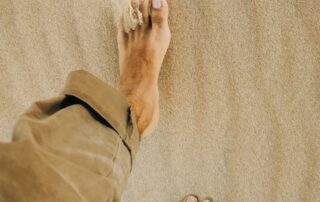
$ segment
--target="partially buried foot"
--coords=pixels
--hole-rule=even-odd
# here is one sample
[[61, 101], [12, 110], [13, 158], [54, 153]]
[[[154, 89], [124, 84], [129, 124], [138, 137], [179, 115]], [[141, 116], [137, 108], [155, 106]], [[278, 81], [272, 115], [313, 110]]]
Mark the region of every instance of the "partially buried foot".
[[182, 200], [181, 202], [211, 202], [211, 200], [207, 198], [207, 199], [200, 200], [198, 196], [193, 194], [188, 194], [190, 195], [185, 196]]
[[153, 132], [159, 120], [159, 102], [158, 79], [162, 63], [170, 42], [171, 36], [170, 30], [168, 24], [168, 19], [169, 9], [166, 0], [136, 0], [131, 0], [132, 6], [135, 7], [139, 7], [139, 9], [142, 13], [144, 23], [128, 33], [124, 32], [121, 21], [118, 26], [118, 41], [119, 55], [120, 75], [119, 88], [122, 93], [126, 96], [129, 103], [132, 107], [135, 115], [138, 129], [141, 136], [145, 136]]
[[184, 202], [199, 202], [199, 200], [198, 196], [191, 194], [186, 196], [185, 196], [183, 200], [181, 201]]

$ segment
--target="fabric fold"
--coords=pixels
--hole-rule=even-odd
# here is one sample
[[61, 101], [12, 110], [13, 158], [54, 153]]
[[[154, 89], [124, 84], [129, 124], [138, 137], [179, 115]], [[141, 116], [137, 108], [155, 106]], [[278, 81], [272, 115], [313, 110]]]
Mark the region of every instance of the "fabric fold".
[[115, 131], [119, 134], [121, 138], [126, 144], [131, 153], [132, 159], [134, 159], [140, 142], [140, 136], [137, 128], [135, 116], [131, 109], [131, 107], [124, 96], [120, 92], [88, 72], [83, 70], [78, 70], [72, 72], [69, 74], [64, 88], [62, 94], [74, 96], [88, 104], [91, 107], [112, 126]]

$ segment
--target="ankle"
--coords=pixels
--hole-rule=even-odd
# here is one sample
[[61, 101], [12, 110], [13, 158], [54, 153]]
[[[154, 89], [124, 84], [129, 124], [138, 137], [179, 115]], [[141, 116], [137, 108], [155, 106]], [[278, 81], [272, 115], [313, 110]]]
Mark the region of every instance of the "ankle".
[[140, 134], [143, 134], [146, 129], [153, 125], [156, 125], [158, 121], [156, 117], [159, 110], [159, 96], [158, 87], [156, 86], [148, 86], [148, 88], [144, 89], [136, 89], [133, 91], [122, 91], [123, 93], [126, 97], [128, 102], [131, 106], [135, 115], [137, 124], [138, 130]]

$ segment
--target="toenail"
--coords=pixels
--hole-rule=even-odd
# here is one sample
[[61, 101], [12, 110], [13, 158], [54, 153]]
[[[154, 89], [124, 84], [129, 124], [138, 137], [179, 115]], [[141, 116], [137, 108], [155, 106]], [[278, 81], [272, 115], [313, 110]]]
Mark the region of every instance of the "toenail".
[[154, 9], [160, 9], [162, 4], [161, 0], [152, 0], [152, 5]]
[[188, 195], [183, 199], [183, 202], [198, 202], [199, 200], [197, 196], [192, 194]]

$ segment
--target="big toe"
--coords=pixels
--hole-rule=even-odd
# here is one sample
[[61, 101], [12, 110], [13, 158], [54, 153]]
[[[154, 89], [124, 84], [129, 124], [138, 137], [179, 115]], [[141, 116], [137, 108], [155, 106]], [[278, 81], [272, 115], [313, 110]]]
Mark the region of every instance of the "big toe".
[[182, 201], [183, 202], [199, 202], [199, 198], [195, 195], [189, 194], [191, 195], [187, 195]]
[[167, 22], [169, 13], [169, 9], [168, 4], [166, 0], [152, 0], [152, 10], [151, 17], [152, 25], [158, 26], [156, 25], [161, 25]]

